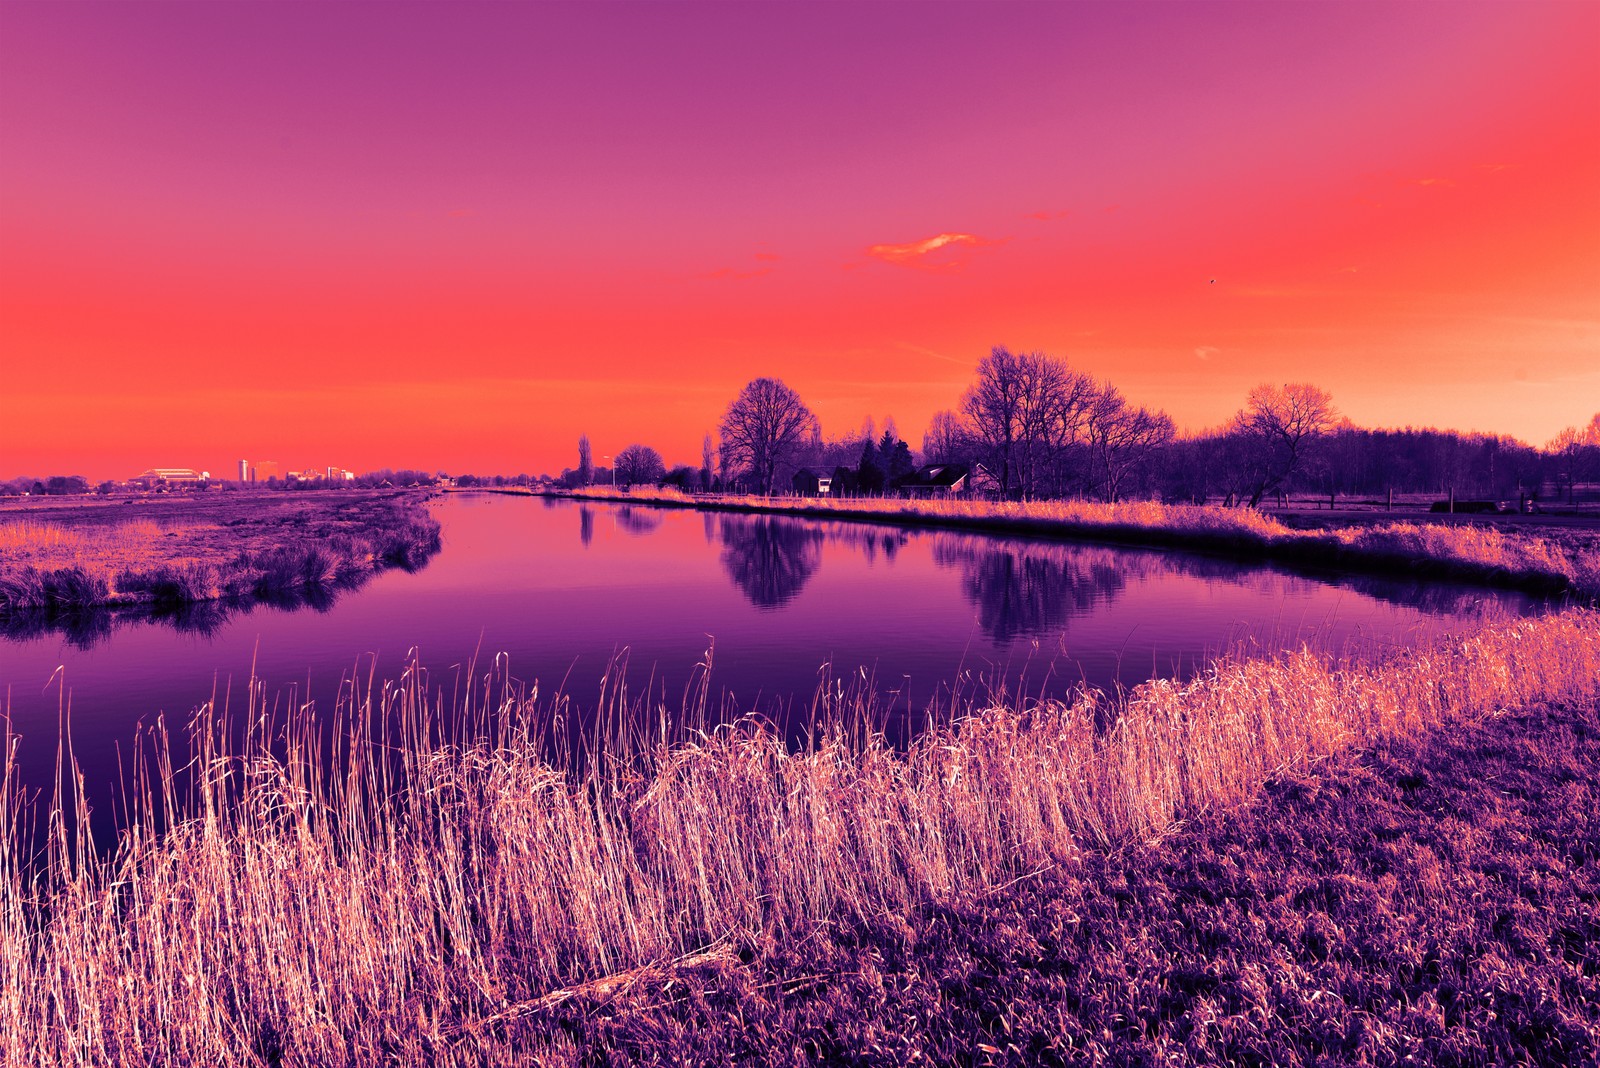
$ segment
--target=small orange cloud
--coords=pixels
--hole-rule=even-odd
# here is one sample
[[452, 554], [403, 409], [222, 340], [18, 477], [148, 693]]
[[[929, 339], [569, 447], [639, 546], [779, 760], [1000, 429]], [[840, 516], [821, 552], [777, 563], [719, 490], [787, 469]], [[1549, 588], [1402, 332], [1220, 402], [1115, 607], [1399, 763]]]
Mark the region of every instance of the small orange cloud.
[[972, 234], [946, 232], [920, 241], [904, 244], [879, 244], [870, 246], [866, 251], [869, 256], [891, 264], [926, 269], [946, 269], [958, 266], [966, 260], [965, 251], [997, 244], [999, 240], [983, 238]]
[[1422, 186], [1433, 186], [1446, 187], [1455, 185], [1454, 180], [1449, 178], [1430, 177], [1426, 178], [1417, 179], [1414, 184]]

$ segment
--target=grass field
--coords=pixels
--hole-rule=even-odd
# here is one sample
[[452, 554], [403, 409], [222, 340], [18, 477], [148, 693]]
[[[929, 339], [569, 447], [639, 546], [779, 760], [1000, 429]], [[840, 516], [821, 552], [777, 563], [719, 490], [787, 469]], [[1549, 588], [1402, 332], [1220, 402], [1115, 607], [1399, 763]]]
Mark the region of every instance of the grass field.
[[[0, 1060], [9, 1065], [72, 1063], [492, 1064], [530, 1062], [828, 1060], [1034, 1063], [1049, 1056], [1145, 1063], [1180, 1049], [1193, 1059], [1398, 1061], [1404, 1051], [1472, 1062], [1477, 1048], [1571, 1051], [1594, 1037], [1592, 917], [1560, 885], [1594, 850], [1592, 782], [1563, 759], [1592, 760], [1593, 704], [1600, 695], [1600, 612], [1578, 610], [1504, 623], [1378, 664], [1340, 664], [1303, 652], [1268, 661], [1222, 661], [1188, 686], [1154, 681], [1115, 701], [1100, 694], [1030, 709], [974, 708], [896, 751], [843, 708], [813, 744], [794, 752], [758, 722], [671, 738], [636, 729], [608, 739], [582, 766], [547, 760], [559, 723], [492, 674], [452, 706], [412, 672], [342, 708], [331, 741], [308, 718], [276, 726], [253, 706], [244, 743], [209, 710], [196, 718], [193, 767], [173, 770], [160, 743], [133, 783], [127, 834], [115, 854], [101, 857], [65, 830], [80, 799], [70, 767], [61, 782], [48, 857], [20, 855], [24, 811], [7, 779], [0, 864]], [[1535, 744], [1553, 761], [1518, 772], [1568, 808], [1542, 816], [1541, 835], [1577, 834], [1564, 854], [1511, 836], [1506, 861], [1495, 860], [1491, 824], [1449, 825], [1448, 812], [1422, 808], [1365, 833], [1359, 806], [1295, 826], [1300, 845], [1263, 829], [1259, 860], [1203, 849], [1171, 863], [1222, 866], [1167, 884], [1162, 849], [1192, 821], [1233, 834], [1266, 784], [1309, 792], [1351, 748], [1427, 738], [1470, 740], [1486, 721], [1557, 706], [1590, 710]], [[1431, 863], [1410, 841], [1477, 843], [1475, 876], [1449, 856]], [[1371, 900], [1386, 904], [1369, 934], [1350, 934]], [[1275, 870], [1270, 848], [1287, 850], [1310, 876]], [[1246, 889], [1263, 900], [1260, 912], [1228, 911]], [[1492, 876], [1489, 902], [1470, 897], [1470, 882]], [[1052, 958], [1066, 965], [1040, 978], [1034, 962]], [[1074, 1046], [1043, 1048], [1046, 1030]], [[1381, 969], [1411, 969], [1385, 987]]]
[[420, 497], [394, 493], [216, 494], [160, 500], [59, 504], [54, 498], [26, 506], [14, 501], [0, 511], [0, 617], [15, 627], [68, 621], [86, 611], [132, 607], [172, 608], [199, 603], [293, 596], [300, 591], [352, 585], [387, 567], [418, 567], [439, 549], [440, 525], [423, 509]]

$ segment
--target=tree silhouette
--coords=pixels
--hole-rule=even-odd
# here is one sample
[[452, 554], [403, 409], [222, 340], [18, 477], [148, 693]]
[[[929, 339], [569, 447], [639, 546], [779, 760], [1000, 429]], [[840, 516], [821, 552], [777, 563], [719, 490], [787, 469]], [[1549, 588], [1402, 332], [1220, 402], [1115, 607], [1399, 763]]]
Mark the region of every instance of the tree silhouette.
[[578, 484], [582, 486], [587, 486], [593, 483], [594, 471], [591, 446], [587, 435], [581, 435], [578, 442], [579, 462], [577, 470]]
[[1310, 384], [1287, 384], [1280, 387], [1262, 384], [1249, 391], [1246, 408], [1235, 415], [1234, 430], [1246, 446], [1242, 493], [1247, 493], [1249, 506], [1256, 507], [1264, 495], [1279, 488], [1301, 467], [1315, 442], [1333, 428], [1337, 415], [1329, 393]]
[[1091, 377], [1071, 370], [1064, 361], [1039, 352], [1016, 354], [999, 345], [978, 366], [978, 379], [966, 393], [960, 406], [968, 421], [968, 434], [980, 459], [1008, 497], [1030, 498], [1044, 493], [1064, 491], [1070, 448], [1079, 441], [1096, 390]]
[[1089, 407], [1086, 425], [1086, 434], [1094, 466], [1091, 479], [1106, 499], [1116, 501], [1130, 473], [1149, 461], [1155, 452], [1172, 440], [1174, 433], [1173, 421], [1164, 413], [1129, 406], [1118, 390], [1109, 383], [1103, 383]]
[[655, 449], [639, 444], [631, 444], [623, 449], [615, 458], [614, 475], [617, 484], [627, 486], [643, 484], [656, 484], [665, 473], [662, 458]]
[[789, 460], [797, 449], [818, 432], [818, 421], [796, 393], [779, 380], [759, 377], [746, 385], [724, 414], [719, 429], [724, 461], [749, 467], [757, 491], [770, 496], [773, 491], [778, 467]]

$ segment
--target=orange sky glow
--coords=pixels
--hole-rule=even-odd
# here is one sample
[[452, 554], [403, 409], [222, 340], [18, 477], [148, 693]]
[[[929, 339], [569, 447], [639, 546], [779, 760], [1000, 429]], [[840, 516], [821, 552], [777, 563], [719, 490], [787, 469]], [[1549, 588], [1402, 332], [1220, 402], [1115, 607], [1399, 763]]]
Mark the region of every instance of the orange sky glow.
[[933, 411], [954, 406], [992, 345], [1057, 354], [1194, 430], [1222, 423], [1258, 381], [1318, 383], [1356, 424], [1485, 430], [1540, 444], [1600, 411], [1600, 4], [561, 5], [37, 4], [12, 0], [0, 6], [0, 478], [58, 473], [124, 478], [150, 466], [191, 466], [230, 476], [244, 456], [282, 464], [536, 474], [575, 465], [577, 436], [588, 433], [598, 460], [635, 441], [698, 465], [701, 439], [750, 377], [781, 377], [810, 404], [830, 437], [890, 415], [915, 444]]

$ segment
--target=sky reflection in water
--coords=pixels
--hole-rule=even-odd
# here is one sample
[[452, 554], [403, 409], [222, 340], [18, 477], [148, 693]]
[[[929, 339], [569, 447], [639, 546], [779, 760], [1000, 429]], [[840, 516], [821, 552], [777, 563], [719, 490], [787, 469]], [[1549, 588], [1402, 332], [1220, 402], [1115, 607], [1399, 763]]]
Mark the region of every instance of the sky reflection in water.
[[0, 641], [0, 680], [24, 743], [22, 762], [27, 780], [42, 786], [53, 767], [60, 700], [69, 695], [76, 748], [91, 778], [114, 776], [117, 746], [126, 746], [140, 717], [180, 722], [212, 693], [240, 698], [252, 670], [287, 701], [331, 702], [341, 679], [356, 672], [396, 676], [413, 647], [437, 684], [449, 687], [469, 665], [505, 653], [514, 676], [592, 707], [608, 661], [626, 651], [632, 692], [650, 690], [676, 709], [697, 663], [714, 647], [713, 684], [745, 710], [807, 705], [828, 661], [840, 677], [872, 677], [897, 708], [917, 711], [956, 683], [969, 694], [990, 683], [1032, 696], [1062, 694], [1081, 681], [1099, 687], [1135, 684], [1153, 674], [1181, 673], [1243, 640], [1276, 649], [1309, 640], [1338, 650], [1357, 643], [1406, 644], [1422, 629], [1488, 610], [1531, 611], [1528, 598], [1462, 587], [1344, 578], [1336, 584], [1214, 557], [888, 527], [476, 494], [451, 496], [435, 504], [444, 527], [445, 550], [417, 574], [394, 572], [295, 612], [268, 605], [243, 613], [204, 613], [206, 626], [174, 627], [159, 619], [85, 624], [91, 641], [76, 643], [59, 629], [21, 630]]

